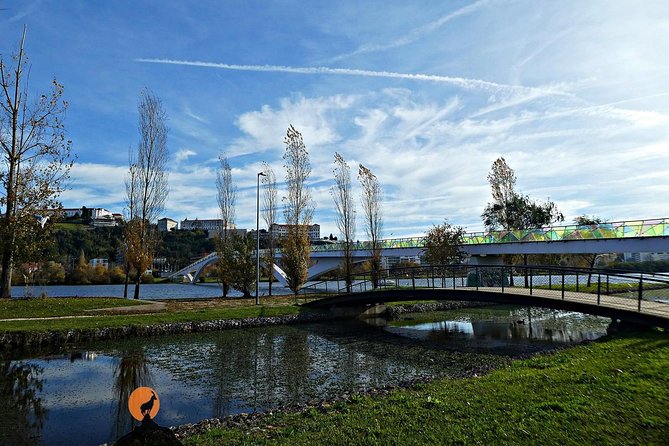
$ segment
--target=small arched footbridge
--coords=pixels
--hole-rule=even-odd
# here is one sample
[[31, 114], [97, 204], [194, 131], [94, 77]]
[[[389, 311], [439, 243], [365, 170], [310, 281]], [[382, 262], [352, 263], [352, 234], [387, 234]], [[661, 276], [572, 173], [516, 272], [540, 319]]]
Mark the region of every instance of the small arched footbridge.
[[545, 307], [598, 315], [628, 322], [669, 328], [669, 274], [632, 273], [603, 269], [570, 268], [546, 266], [526, 266], [468, 265], [456, 265], [401, 268], [381, 271], [378, 275], [358, 275], [348, 287], [342, 279], [319, 282], [302, 289], [301, 293], [306, 297], [315, 293], [327, 293], [327, 297], [309, 301], [305, 306], [315, 308], [365, 307], [397, 301], [454, 300], [462, 301], [469, 300], [495, 303]]

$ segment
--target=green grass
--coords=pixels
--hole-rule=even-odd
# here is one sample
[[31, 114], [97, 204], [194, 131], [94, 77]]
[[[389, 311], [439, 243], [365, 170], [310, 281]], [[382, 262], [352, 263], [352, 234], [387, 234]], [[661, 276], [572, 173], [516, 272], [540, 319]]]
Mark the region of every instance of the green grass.
[[[266, 317], [297, 314], [301, 312], [310, 311], [295, 305], [250, 305], [246, 306], [223, 308], [212, 308], [144, 314], [128, 315], [110, 315], [62, 319], [31, 320], [13, 321], [0, 321], [0, 331], [29, 331], [38, 332], [109, 327], [117, 327], [138, 325], [142, 326], [167, 323], [192, 322], [225, 319], [238, 319], [258, 317]], [[94, 305], [96, 301], [106, 301], [106, 299], [90, 298], [81, 298], [81, 302], [67, 302], [75, 299], [44, 299], [8, 301], [13, 305], [19, 304], [15, 308], [17, 313], [29, 313], [31, 309], [36, 313], [46, 316], [82, 315], [83, 309], [92, 308], [102, 308], [102, 305]], [[133, 305], [133, 301], [111, 298], [112, 303], [117, 306], [117, 300], [125, 305]], [[4, 312], [5, 317], [22, 317], [20, 316], [7, 316], [12, 313]], [[20, 304], [28, 304], [24, 308]], [[0, 305], [8, 303], [4, 301]]]
[[37, 298], [33, 299], [0, 299], [0, 319], [17, 318], [28, 318], [51, 317], [84, 315], [86, 310], [105, 308], [111, 308], [141, 304], [146, 304], [147, 302], [138, 302], [133, 300], [117, 298]]
[[356, 397], [347, 403], [338, 403], [319, 409], [312, 408], [300, 413], [270, 415], [250, 431], [239, 428], [216, 429], [186, 440], [185, 444], [201, 446], [234, 444], [245, 445], [494, 445], [510, 444], [573, 445], [666, 445], [669, 433], [669, 337], [664, 332], [651, 332], [614, 338], [520, 361], [482, 377], [453, 380], [446, 379], [408, 389], [397, 390], [381, 398]]

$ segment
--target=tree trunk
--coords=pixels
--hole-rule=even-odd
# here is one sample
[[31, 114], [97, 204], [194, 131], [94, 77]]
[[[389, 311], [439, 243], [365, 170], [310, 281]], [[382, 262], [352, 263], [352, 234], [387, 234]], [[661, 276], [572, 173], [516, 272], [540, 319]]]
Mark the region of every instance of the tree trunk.
[[136, 277], [135, 284], [134, 295], [134, 299], [138, 300], [139, 299], [139, 295], [141, 279], [141, 275], [139, 272]]
[[128, 297], [128, 291], [129, 277], [130, 267], [129, 269], [129, 265], [126, 261], [125, 270], [124, 289], [124, 293], [123, 297], [126, 298]]
[[2, 262], [2, 281], [1, 279], [2, 287], [2, 291], [0, 297], [5, 298], [11, 298], [11, 290], [12, 268], [12, 255], [11, 248], [7, 248], [9, 249], [3, 253]]

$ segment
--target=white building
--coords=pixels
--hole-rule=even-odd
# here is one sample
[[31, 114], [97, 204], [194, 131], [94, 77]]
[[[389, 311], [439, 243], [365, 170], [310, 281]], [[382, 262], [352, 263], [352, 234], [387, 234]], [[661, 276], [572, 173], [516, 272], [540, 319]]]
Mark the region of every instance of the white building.
[[160, 232], [167, 232], [176, 230], [178, 226], [178, 222], [169, 218], [163, 218], [158, 220], [157, 227]]
[[[210, 231], [220, 231], [223, 227], [223, 223], [222, 219], [197, 219], [193, 220], [186, 219], [181, 221], [180, 226], [180, 230], [196, 230], [198, 229]], [[228, 224], [228, 229], [236, 229], [236, 225], [232, 224]]]
[[[282, 238], [287, 236], [290, 225], [280, 224], [273, 224], [270, 228], [270, 232], [273, 238], [278, 239]], [[310, 241], [320, 240], [320, 224], [314, 224], [309, 226], [308, 227], [308, 237]]]
[[89, 265], [96, 267], [99, 265], [103, 266], [106, 269], [110, 268], [109, 267], [109, 263], [108, 259], [100, 258], [94, 258], [89, 261]]

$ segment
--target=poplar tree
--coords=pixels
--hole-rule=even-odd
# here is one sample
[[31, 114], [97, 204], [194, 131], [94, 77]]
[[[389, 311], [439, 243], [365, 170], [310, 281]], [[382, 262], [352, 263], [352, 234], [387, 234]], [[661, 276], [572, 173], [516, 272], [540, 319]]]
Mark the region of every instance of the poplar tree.
[[73, 162], [71, 154], [71, 141], [66, 139], [63, 119], [68, 103], [62, 99], [63, 86], [53, 79], [50, 91], [42, 94], [31, 93], [28, 74], [30, 67], [24, 48], [26, 33], [25, 27], [18, 51], [9, 61], [0, 55], [0, 153], [2, 160], [0, 164], [0, 254], [2, 271], [0, 277], [0, 298], [10, 298], [12, 273], [16, 260], [16, 252], [23, 249], [20, 242], [33, 243], [36, 239], [29, 234], [39, 228], [35, 223], [35, 216], [45, 210], [60, 207], [58, 197], [65, 187]]
[[263, 188], [263, 204], [262, 213], [263, 219], [267, 227], [267, 246], [265, 264], [268, 272], [269, 288], [269, 295], [272, 296], [272, 290], [274, 263], [274, 257], [276, 253], [276, 243], [271, 230], [273, 225], [277, 223], [277, 214], [278, 196], [275, 173], [269, 164], [263, 162], [262, 176]]
[[342, 263], [347, 290], [347, 292], [351, 292], [353, 262], [352, 255], [353, 247], [352, 245], [355, 238], [356, 218], [355, 206], [352, 194], [350, 169], [344, 158], [339, 153], [335, 153], [335, 167], [333, 171], [335, 182], [330, 191], [335, 203], [336, 217], [336, 223], [344, 241], [344, 248], [343, 252], [344, 256]]
[[162, 105], [162, 101], [146, 88], [141, 94], [138, 110], [140, 139], [136, 153], [131, 152], [129, 158], [129, 172], [126, 181], [126, 192], [129, 220], [126, 224], [125, 233], [126, 254], [129, 262], [135, 269], [135, 283], [134, 298], [138, 300], [142, 274], [151, 266], [160, 238], [154, 223], [163, 211], [168, 194], [168, 175], [167, 166], [168, 158], [167, 137], [168, 129], [166, 125], [167, 115]]
[[228, 292], [231, 279], [230, 270], [231, 262], [226, 260], [225, 255], [232, 253], [228, 246], [231, 242], [230, 233], [234, 225], [236, 214], [235, 207], [236, 203], [237, 189], [233, 182], [232, 175], [232, 170], [227, 157], [223, 155], [219, 157], [220, 165], [217, 171], [216, 183], [217, 189], [217, 198], [221, 220], [221, 230], [217, 242], [217, 249], [219, 257], [218, 267], [223, 297], [227, 297]]
[[383, 225], [383, 218], [381, 206], [381, 200], [382, 190], [377, 178], [370, 170], [360, 163], [358, 177], [362, 190], [361, 200], [363, 209], [365, 229], [370, 242], [372, 275], [372, 283], [374, 288], [378, 287], [381, 264], [381, 236]]
[[311, 166], [308, 152], [303, 140], [302, 134], [290, 125], [287, 131], [284, 141], [286, 147], [283, 157], [285, 164], [288, 195], [283, 199], [285, 204], [284, 215], [287, 226], [287, 234], [282, 243], [282, 265], [287, 277], [288, 287], [296, 294], [306, 281], [310, 264], [310, 245], [308, 235], [308, 227], [311, 223], [315, 205], [311, 197], [311, 193], [307, 186], [307, 181], [311, 172]]

